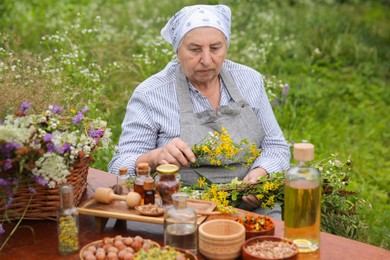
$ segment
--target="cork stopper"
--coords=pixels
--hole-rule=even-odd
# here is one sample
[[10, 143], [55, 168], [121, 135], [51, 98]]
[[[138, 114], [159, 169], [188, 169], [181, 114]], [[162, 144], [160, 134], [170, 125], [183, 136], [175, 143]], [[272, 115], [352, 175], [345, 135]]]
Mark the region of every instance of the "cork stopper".
[[139, 164], [138, 162], [137, 169], [142, 170], [148, 170], [149, 168], [149, 164], [146, 162], [140, 162]]
[[312, 161], [314, 158], [314, 145], [309, 143], [298, 143], [294, 144], [294, 159], [297, 161]]
[[179, 171], [179, 167], [175, 165], [171, 164], [163, 164], [165, 165], [161, 165], [156, 168], [157, 172], [161, 173], [162, 174], [168, 175], [177, 173]]
[[73, 207], [74, 206], [73, 187], [71, 184], [62, 184], [59, 189], [60, 197], [60, 207], [63, 209], [68, 209]]
[[137, 166], [136, 171], [137, 175], [149, 175], [150, 173], [150, 168], [148, 163], [146, 162], [141, 162], [137, 164]]
[[128, 174], [128, 169], [123, 167], [119, 169], [119, 175], [123, 177], [124, 176]]
[[144, 180], [143, 189], [146, 190], [154, 190], [154, 179], [152, 178], [148, 178]]

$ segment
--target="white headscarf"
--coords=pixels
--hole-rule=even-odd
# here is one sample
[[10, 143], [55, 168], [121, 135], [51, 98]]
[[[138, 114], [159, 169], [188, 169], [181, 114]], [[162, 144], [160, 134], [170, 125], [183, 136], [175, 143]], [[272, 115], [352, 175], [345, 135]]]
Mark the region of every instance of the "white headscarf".
[[193, 6], [188, 6], [183, 8], [172, 17], [164, 27], [161, 32], [162, 37], [171, 44], [176, 52], [182, 39], [186, 33], [193, 29], [201, 27], [212, 27], [220, 30], [226, 37], [228, 44], [230, 39], [231, 25], [231, 11], [229, 7], [225, 5], [195, 5]]

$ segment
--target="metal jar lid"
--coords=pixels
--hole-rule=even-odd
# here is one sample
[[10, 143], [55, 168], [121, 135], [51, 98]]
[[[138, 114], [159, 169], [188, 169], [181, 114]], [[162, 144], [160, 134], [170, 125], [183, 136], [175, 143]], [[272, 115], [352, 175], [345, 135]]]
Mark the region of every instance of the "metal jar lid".
[[163, 164], [165, 165], [161, 165], [156, 168], [156, 171], [161, 174], [168, 175], [175, 174], [179, 171], [179, 167], [175, 165], [171, 164]]

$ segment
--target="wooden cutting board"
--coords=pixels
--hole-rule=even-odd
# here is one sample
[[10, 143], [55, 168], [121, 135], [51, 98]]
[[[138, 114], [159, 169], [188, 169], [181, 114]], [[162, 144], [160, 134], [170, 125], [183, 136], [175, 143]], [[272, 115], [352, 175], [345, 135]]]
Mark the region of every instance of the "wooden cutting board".
[[[110, 204], [106, 204], [100, 203], [96, 201], [92, 198], [91, 198], [81, 203], [78, 207], [78, 210], [80, 214], [88, 215], [105, 218], [113, 218], [125, 220], [130, 220], [142, 222], [152, 223], [159, 224], [163, 224], [164, 216], [155, 217], [142, 215], [134, 209], [129, 209], [127, 206], [125, 201], [114, 201]], [[192, 208], [196, 211], [208, 212], [212, 212], [216, 206], [216, 202], [189, 199], [187, 201], [187, 205]], [[203, 215], [198, 215], [197, 220], [198, 226], [208, 217]]]

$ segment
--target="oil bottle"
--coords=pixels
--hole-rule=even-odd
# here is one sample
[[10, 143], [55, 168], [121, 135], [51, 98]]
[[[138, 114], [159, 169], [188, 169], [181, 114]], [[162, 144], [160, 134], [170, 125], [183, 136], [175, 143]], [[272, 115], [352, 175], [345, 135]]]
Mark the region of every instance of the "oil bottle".
[[314, 160], [314, 145], [309, 143], [298, 143], [294, 145], [294, 159], [298, 161], [298, 165], [289, 169], [285, 175], [284, 219], [284, 236], [289, 239], [294, 241], [299, 247], [299, 252], [308, 253], [315, 251], [319, 248], [320, 240], [321, 199], [321, 173], [315, 168], [310, 166], [310, 161]]

